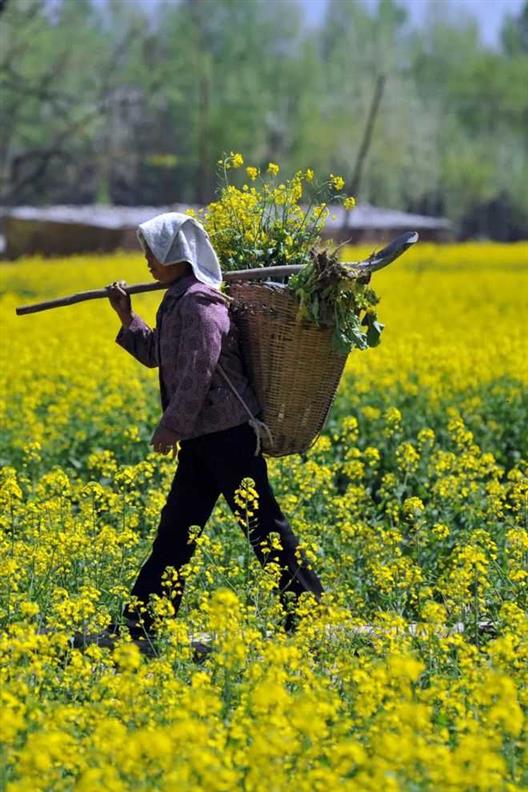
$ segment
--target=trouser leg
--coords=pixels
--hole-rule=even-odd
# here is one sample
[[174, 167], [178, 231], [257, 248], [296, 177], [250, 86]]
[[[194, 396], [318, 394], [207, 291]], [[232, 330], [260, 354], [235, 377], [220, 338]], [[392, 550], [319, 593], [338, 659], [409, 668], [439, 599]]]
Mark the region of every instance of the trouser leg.
[[[260, 562], [275, 561], [280, 565], [281, 571], [279, 584], [281, 600], [285, 606], [290, 591], [294, 596], [294, 602], [303, 592], [311, 592], [319, 599], [324, 590], [319, 577], [309, 566], [304, 553], [298, 548], [299, 540], [278, 505], [269, 481], [266, 462], [262, 455], [254, 456], [255, 444], [255, 434], [247, 423], [226, 433], [218, 433], [220, 442], [211, 442], [208, 455], [209, 462], [214, 463], [215, 456], [223, 460], [223, 464], [218, 463], [214, 468], [216, 484], [234, 513], [238, 510], [235, 500], [235, 492], [244, 477], [251, 477], [255, 482], [255, 487], [258, 494], [258, 509], [249, 522], [249, 540]], [[271, 532], [278, 533], [281, 546], [281, 550], [272, 550], [266, 557], [262, 550], [261, 543], [268, 538]], [[290, 616], [286, 623], [287, 628], [294, 626]]]
[[[253, 479], [258, 496], [258, 507], [255, 514], [249, 521], [249, 526], [242, 524], [245, 529], [249, 528], [249, 540], [260, 562], [264, 564], [266, 559], [278, 562], [281, 568], [280, 587], [281, 593], [290, 591], [298, 595], [304, 592], [311, 592], [319, 596], [323, 591], [322, 584], [314, 571], [309, 568], [304, 554], [298, 549], [299, 541], [281, 510], [276, 500], [268, 479], [266, 461], [260, 456], [253, 459], [248, 465], [244, 475]], [[272, 550], [267, 556], [262, 552], [261, 543], [268, 538], [271, 532], [278, 533], [281, 546], [281, 550]], [[233, 512], [239, 510], [235, 502], [235, 491], [239, 485], [240, 481], [235, 484], [228, 485], [221, 491]]]
[[[200, 463], [188, 449], [181, 447], [178, 465], [165, 505], [162, 510], [156, 537], [153, 543], [151, 553], [143, 565], [132, 589], [131, 594], [146, 604], [151, 594], [163, 595], [162, 575], [168, 565], [179, 571], [191, 558], [196, 547], [195, 541], [189, 542], [190, 526], [199, 526], [202, 531], [211, 514], [220, 493], [211, 480], [200, 467]], [[180, 607], [184, 585], [183, 579], [179, 577], [177, 589], [171, 596], [171, 601], [176, 613]], [[124, 614], [129, 617], [137, 617], [137, 613], [128, 607]], [[149, 617], [144, 617], [146, 627], [150, 626]]]

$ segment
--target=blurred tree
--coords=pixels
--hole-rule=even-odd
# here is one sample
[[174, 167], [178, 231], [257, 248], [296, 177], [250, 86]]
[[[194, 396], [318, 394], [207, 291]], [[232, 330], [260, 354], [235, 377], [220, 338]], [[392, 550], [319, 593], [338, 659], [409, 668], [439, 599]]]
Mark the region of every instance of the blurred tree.
[[[436, 179], [431, 118], [417, 91], [410, 71], [405, 11], [392, 0], [384, 0], [372, 11], [361, 5], [330, 0], [320, 39], [320, 53], [324, 71], [324, 86], [322, 90], [325, 124], [325, 134], [319, 129], [316, 135], [322, 142], [321, 163], [346, 177], [349, 190], [357, 191], [359, 200], [398, 206], [407, 203], [409, 197], [416, 195], [417, 186]], [[376, 90], [383, 78], [386, 87], [380, 99], [377, 117], [370, 130], [368, 121], [377, 99]]]
[[[486, 213], [485, 207], [491, 202], [497, 202], [500, 195], [515, 195], [514, 202], [523, 213], [528, 207], [528, 197], [524, 186], [528, 176], [525, 125], [528, 114], [528, 60], [525, 55], [507, 56], [483, 47], [475, 23], [469, 19], [464, 25], [460, 19], [455, 26], [447, 20], [433, 19], [422, 35], [414, 36], [413, 61], [414, 81], [427, 108], [435, 116], [436, 140], [436, 157], [439, 164], [440, 178], [435, 188], [441, 207], [453, 218], [468, 225], [464, 217], [479, 207]], [[473, 225], [476, 232], [484, 233], [485, 221], [476, 217]]]
[[447, 213], [467, 233], [491, 233], [502, 237], [519, 236], [528, 224], [527, 162], [528, 4], [504, 22], [500, 51], [483, 46], [476, 22], [452, 3], [431, 4], [424, 28], [413, 32], [398, 0], [379, 0], [375, 7], [351, 0], [331, 0], [319, 29], [304, 27], [300, 2], [277, 0], [159, 0], [147, 3], [105, 0], [0, 0], [0, 87], [3, 110], [0, 121], [0, 203], [108, 201], [129, 204], [205, 203], [214, 197], [216, 163], [224, 151], [240, 150], [251, 164], [263, 166], [270, 160], [280, 161], [284, 174], [306, 167], [342, 175], [360, 200], [430, 213]]
[[3, 107], [0, 135], [0, 202], [8, 204], [47, 199], [57, 200], [70, 195], [74, 184], [78, 201], [92, 200], [98, 191], [92, 161], [99, 156], [94, 148], [101, 131], [107, 124], [109, 106], [113, 104], [114, 78], [120, 59], [130, 40], [130, 28], [113, 41], [102, 26], [98, 11], [89, 0], [64, 1], [50, 6], [42, 0], [11, 0], [2, 16], [0, 78]]
[[504, 52], [511, 56], [526, 54], [528, 53], [528, 2], [525, 2], [518, 16], [512, 15], [507, 15], [502, 29], [501, 36], [502, 44]]
[[301, 65], [297, 57], [300, 50], [300, 22], [297, 9], [285, 0], [276, 0], [272, 5], [263, 0], [184, 0], [179, 7], [165, 5], [163, 39], [172, 68], [173, 80], [177, 79], [180, 91], [169, 96], [168, 122], [178, 135], [178, 149], [170, 149], [180, 156], [188, 177], [195, 179], [195, 189], [191, 199], [204, 202], [213, 198], [216, 162], [224, 151], [240, 150], [259, 161], [269, 156], [287, 157], [293, 123], [291, 81], [298, 75], [297, 83], [300, 88]]

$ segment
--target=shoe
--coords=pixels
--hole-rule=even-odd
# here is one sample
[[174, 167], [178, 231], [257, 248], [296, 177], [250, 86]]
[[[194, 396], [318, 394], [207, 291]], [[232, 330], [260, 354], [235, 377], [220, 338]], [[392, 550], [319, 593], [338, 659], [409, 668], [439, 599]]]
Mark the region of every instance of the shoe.
[[195, 662], [200, 663], [204, 662], [208, 655], [213, 651], [212, 647], [206, 644], [201, 641], [191, 641], [191, 647], [193, 651], [192, 660]]
[[108, 648], [113, 649], [114, 647], [115, 635], [111, 634], [104, 630], [103, 632], [94, 634], [88, 634], [77, 632], [74, 633], [72, 637], [72, 647], [80, 649], [85, 649], [91, 645], [96, 645], [102, 648]]

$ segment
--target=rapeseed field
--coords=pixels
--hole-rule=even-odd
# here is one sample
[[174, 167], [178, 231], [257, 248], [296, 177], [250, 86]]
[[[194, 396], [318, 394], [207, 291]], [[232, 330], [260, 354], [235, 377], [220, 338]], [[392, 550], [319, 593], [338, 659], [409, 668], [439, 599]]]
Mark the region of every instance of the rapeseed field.
[[[96, 632], [118, 615], [153, 538], [176, 462], [150, 452], [147, 444], [159, 416], [157, 372], [142, 368], [114, 342], [119, 323], [105, 300], [23, 317], [15, 317], [15, 306], [100, 286], [116, 279], [149, 280], [140, 254], [25, 261], [2, 265], [2, 367], [4, 387], [0, 491], [0, 739], [2, 788], [9, 792], [162, 790], [188, 792], [355, 790], [521, 790], [528, 786], [528, 664], [527, 385], [528, 245], [471, 244], [444, 246], [422, 243], [373, 279], [385, 328], [379, 348], [351, 354], [327, 428], [307, 456], [268, 461], [276, 494], [327, 590], [320, 605], [305, 596], [299, 632], [290, 637], [281, 630], [275, 569], [260, 567], [226, 504], [220, 501], [186, 572], [185, 598], [177, 620], [167, 617], [167, 599], [156, 602], [163, 637], [150, 658], [124, 638], [114, 651], [94, 645], [75, 649], [70, 638], [76, 632]], [[160, 292], [133, 298], [134, 309], [152, 324]], [[188, 636], [210, 637], [212, 650], [200, 664], [194, 661]], [[239, 492], [240, 507], [249, 519], [255, 496], [249, 480]], [[349, 248], [342, 257], [352, 261], [370, 250]]]

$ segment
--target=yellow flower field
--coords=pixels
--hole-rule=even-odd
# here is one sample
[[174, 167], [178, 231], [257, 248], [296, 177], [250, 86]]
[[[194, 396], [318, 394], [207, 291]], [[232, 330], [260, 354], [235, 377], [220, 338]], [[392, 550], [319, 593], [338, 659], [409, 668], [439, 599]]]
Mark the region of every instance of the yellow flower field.
[[[24, 317], [15, 317], [15, 306], [104, 285], [113, 280], [148, 281], [148, 273], [140, 254], [2, 263], [2, 367], [4, 386], [0, 487], [0, 712], [1, 788], [8, 792], [161, 790], [269, 792], [328, 790], [520, 790], [528, 786], [528, 662], [527, 385], [528, 245], [471, 244], [444, 246], [422, 243], [373, 279], [385, 328], [379, 348], [351, 354], [328, 427], [307, 456], [268, 461], [277, 497], [320, 575], [326, 592], [320, 606], [306, 595], [299, 629], [293, 638], [283, 633], [273, 567], [261, 568], [226, 505], [220, 501], [188, 569], [184, 603], [176, 621], [167, 616], [167, 599], [155, 602], [163, 636], [149, 657], [123, 638], [114, 651], [96, 646], [72, 647], [74, 631], [95, 632], [118, 615], [153, 537], [176, 462], [149, 452], [148, 441], [159, 417], [157, 372], [142, 368], [114, 342], [119, 323], [108, 303], [101, 300]], [[134, 297], [134, 308], [152, 324], [161, 293]], [[210, 635], [212, 651], [200, 664], [193, 658], [189, 636]], [[251, 482], [240, 489], [241, 509], [252, 507]], [[358, 259], [371, 249], [347, 249], [344, 259]]]

